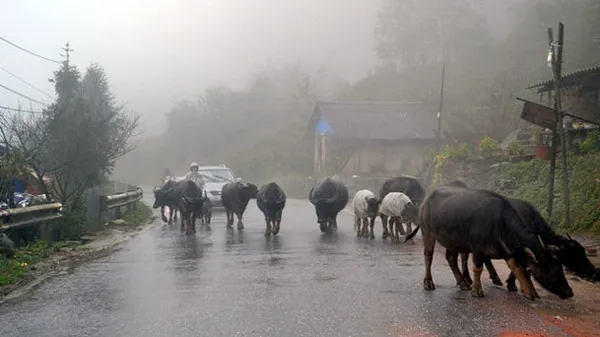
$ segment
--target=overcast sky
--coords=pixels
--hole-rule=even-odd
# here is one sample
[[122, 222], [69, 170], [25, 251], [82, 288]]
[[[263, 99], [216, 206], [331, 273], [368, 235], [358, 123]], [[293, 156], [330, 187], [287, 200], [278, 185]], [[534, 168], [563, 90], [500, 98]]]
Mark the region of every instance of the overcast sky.
[[[72, 60], [82, 70], [93, 61], [104, 66], [116, 97], [130, 108], [146, 115], [148, 131], [153, 133], [173, 102], [183, 98], [194, 99], [209, 85], [219, 84], [240, 88], [246, 85], [253, 70], [260, 66], [299, 63], [311, 67], [325, 66], [328, 72], [347, 80], [354, 81], [364, 75], [375, 63], [373, 32], [379, 0], [293, 0], [286, 1], [266, 0], [111, 0], [95, 1], [73, 0], [3, 0], [0, 24], [0, 36], [45, 57], [60, 60], [64, 43], [69, 41], [73, 49]], [[54, 93], [52, 85], [47, 80], [57, 65], [28, 54], [0, 41], [0, 66], [50, 94]], [[33, 98], [50, 103], [50, 99], [0, 70], [0, 83]], [[0, 105], [16, 106], [19, 101], [25, 108], [29, 108], [29, 101], [0, 88]], [[34, 110], [41, 109], [37, 103], [31, 103]]]

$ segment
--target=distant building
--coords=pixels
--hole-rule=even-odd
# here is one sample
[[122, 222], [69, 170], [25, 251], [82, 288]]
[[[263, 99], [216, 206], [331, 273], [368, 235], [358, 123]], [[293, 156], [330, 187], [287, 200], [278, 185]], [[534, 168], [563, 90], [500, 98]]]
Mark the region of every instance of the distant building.
[[424, 166], [426, 157], [429, 151], [436, 148], [437, 108], [417, 103], [377, 102], [317, 102], [306, 130], [305, 139], [313, 139], [315, 152], [315, 172], [322, 171], [322, 148], [321, 139], [326, 139], [326, 151], [329, 157], [337, 156], [339, 171], [344, 174], [395, 174], [406, 173], [415, 175], [420, 173]]
[[[590, 124], [600, 124], [600, 66], [595, 66], [565, 74], [561, 76], [562, 107], [564, 111], [575, 116], [579, 119], [579, 122], [587, 122]], [[526, 89], [536, 89], [541, 101], [547, 100], [544, 104], [553, 107], [554, 80], [547, 80], [547, 81], [531, 85]]]

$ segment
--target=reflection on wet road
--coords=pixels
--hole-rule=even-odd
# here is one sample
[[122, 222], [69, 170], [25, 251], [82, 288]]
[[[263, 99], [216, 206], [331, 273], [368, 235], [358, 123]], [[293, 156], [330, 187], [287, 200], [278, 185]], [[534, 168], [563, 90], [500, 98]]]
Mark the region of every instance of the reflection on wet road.
[[176, 226], [170, 229], [159, 224], [128, 242], [122, 250], [110, 256], [79, 267], [71, 274], [54, 278], [18, 302], [0, 306], [0, 336], [208, 336], [480, 336], [497, 336], [506, 331], [545, 333], [549, 336], [565, 336], [526, 305], [520, 295], [493, 287], [486, 278], [486, 297], [482, 299], [471, 298], [470, 292], [458, 292], [443, 255], [436, 255], [433, 272], [437, 288], [435, 292], [425, 292], [422, 287], [423, 269], [422, 243], [393, 245], [382, 242], [379, 223], [376, 241], [357, 239], [352, 230], [352, 216], [348, 213], [339, 214], [340, 231], [332, 236], [320, 234], [312, 206], [304, 201], [288, 200], [279, 236], [268, 239], [263, 236], [265, 227], [262, 216], [252, 201], [245, 216], [246, 229], [243, 233], [225, 230], [223, 213], [213, 214], [213, 232], [198, 231], [195, 237], [183, 237]]

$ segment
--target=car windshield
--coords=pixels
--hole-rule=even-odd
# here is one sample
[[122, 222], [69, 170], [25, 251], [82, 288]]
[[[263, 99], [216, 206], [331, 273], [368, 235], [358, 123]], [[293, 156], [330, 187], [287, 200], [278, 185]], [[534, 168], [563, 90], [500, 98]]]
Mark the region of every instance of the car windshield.
[[203, 169], [199, 170], [199, 171], [206, 180], [210, 182], [221, 182], [232, 181], [235, 179], [231, 171], [226, 169], [212, 170], [201, 170]]

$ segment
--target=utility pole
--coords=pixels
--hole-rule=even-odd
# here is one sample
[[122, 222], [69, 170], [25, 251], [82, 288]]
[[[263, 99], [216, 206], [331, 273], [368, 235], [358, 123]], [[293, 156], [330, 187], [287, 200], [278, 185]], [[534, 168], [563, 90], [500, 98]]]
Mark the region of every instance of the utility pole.
[[[437, 114], [437, 119], [436, 142], [436, 154], [441, 151], [442, 144], [441, 137], [442, 117], [442, 113], [444, 93], [445, 71], [445, 62], [442, 65], [442, 72], [440, 93], [440, 97], [439, 108]], [[435, 158], [432, 158], [431, 163], [427, 172], [426, 173], [424, 181], [426, 181], [428, 186], [431, 187], [435, 170], [436, 160]]]
[[442, 66], [442, 76], [441, 81], [440, 98], [439, 107], [437, 115], [437, 131], [436, 135], [437, 141], [437, 151], [438, 153], [441, 149], [441, 141], [442, 113], [443, 103], [444, 93], [445, 71], [445, 63], [443, 63]]
[[70, 48], [70, 43], [68, 42], [64, 45], [66, 46], [62, 48], [65, 53], [66, 54], [60, 54], [60, 56], [65, 57], [66, 61], [67, 68], [69, 67], [70, 63], [70, 52], [71, 52], [74, 50]]
[[548, 28], [549, 41], [551, 53], [551, 59], [554, 81], [555, 100], [554, 105], [557, 116], [557, 125], [559, 136], [560, 134], [562, 148], [561, 155], [563, 170], [563, 199], [565, 215], [565, 223], [566, 227], [570, 227], [571, 222], [570, 211], [570, 204], [569, 187], [568, 174], [567, 155], [568, 147], [566, 133], [563, 123], [564, 117], [564, 113], [562, 109], [560, 86], [563, 57], [564, 41], [564, 24], [559, 22], [558, 42], [554, 42], [553, 39], [552, 28]]

